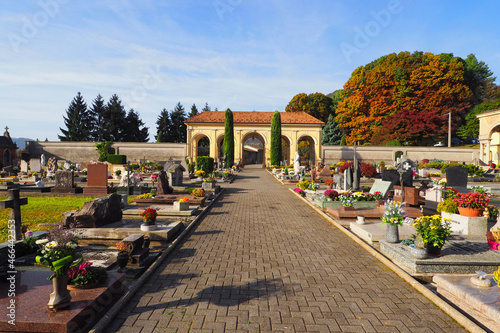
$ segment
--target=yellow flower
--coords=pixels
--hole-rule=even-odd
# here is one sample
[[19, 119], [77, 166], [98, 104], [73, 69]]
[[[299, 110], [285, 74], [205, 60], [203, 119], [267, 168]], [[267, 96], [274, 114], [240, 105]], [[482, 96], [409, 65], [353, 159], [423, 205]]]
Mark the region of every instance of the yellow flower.
[[54, 248], [58, 246], [58, 243], [54, 241], [50, 242], [46, 245], [46, 248]]

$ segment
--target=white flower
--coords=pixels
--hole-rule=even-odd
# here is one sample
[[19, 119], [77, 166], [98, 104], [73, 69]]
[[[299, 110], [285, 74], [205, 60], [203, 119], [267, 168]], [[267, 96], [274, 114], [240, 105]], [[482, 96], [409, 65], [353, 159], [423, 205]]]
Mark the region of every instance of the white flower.
[[69, 242], [65, 245], [68, 247], [74, 249], [77, 247], [77, 244], [70, 242]]
[[50, 241], [47, 240], [49, 239], [40, 239], [35, 242], [37, 244], [44, 244]]
[[55, 241], [53, 241], [49, 243], [46, 245], [46, 248], [54, 248], [58, 246], [58, 243]]

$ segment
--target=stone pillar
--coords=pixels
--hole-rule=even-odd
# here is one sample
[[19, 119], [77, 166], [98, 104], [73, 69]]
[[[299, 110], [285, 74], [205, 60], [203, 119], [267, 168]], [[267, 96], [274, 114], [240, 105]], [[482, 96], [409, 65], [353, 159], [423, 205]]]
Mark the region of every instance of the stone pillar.
[[485, 163], [489, 164], [491, 162], [490, 157], [490, 143], [491, 139], [488, 139], [486, 145], [486, 156]]

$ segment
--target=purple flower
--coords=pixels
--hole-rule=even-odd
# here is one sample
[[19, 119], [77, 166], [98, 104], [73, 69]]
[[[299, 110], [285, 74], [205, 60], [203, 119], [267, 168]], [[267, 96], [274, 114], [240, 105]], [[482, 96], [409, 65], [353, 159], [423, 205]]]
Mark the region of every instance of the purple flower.
[[25, 235], [27, 238], [31, 238], [33, 235], [33, 231], [29, 230], [25, 233]]

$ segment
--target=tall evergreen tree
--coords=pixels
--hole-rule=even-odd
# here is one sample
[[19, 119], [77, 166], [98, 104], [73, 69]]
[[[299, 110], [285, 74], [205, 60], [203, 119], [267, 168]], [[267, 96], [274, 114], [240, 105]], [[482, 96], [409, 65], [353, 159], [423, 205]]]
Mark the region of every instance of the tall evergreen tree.
[[211, 109], [206, 101], [204, 108], [203, 106], [202, 111], [202, 112], [209, 111], [211, 111]]
[[190, 118], [198, 114], [199, 112], [195, 104], [193, 104], [191, 108], [191, 110], [187, 117]]
[[106, 125], [103, 120], [105, 115], [106, 110], [106, 106], [103, 98], [99, 93], [94, 100], [91, 107], [89, 109], [90, 124], [91, 131], [90, 135], [91, 141], [99, 141], [97, 142], [103, 141], [103, 134], [105, 130]]
[[144, 122], [140, 119], [139, 114], [132, 109], [130, 109], [125, 119], [126, 124], [125, 125], [125, 130], [124, 134], [123, 141], [128, 142], [147, 142], [149, 138], [148, 126], [146, 128]]
[[123, 141], [125, 133], [126, 121], [126, 112], [122, 103], [122, 102], [116, 94], [113, 94], [108, 103], [104, 114], [103, 121], [105, 125], [103, 136], [103, 140], [107, 141], [111, 141], [118, 142]]
[[282, 150], [281, 127], [281, 122], [280, 113], [277, 111], [275, 111], [272, 118], [271, 129], [271, 140], [270, 157], [270, 161], [271, 165], [279, 165], [282, 158]]
[[168, 142], [185, 143], [187, 134], [186, 131], [186, 126], [183, 122], [186, 120], [186, 116], [184, 108], [180, 102], [178, 103], [170, 115], [171, 119], [171, 123], [170, 134], [173, 140]]
[[60, 128], [63, 135], [57, 135], [61, 141], [88, 141], [89, 137], [90, 129], [89, 125], [90, 121], [89, 114], [87, 109], [87, 105], [84, 100], [80, 92], [78, 92], [76, 96], [70, 104], [66, 112], [66, 116], [63, 116], [65, 125], [67, 129]]
[[333, 115], [330, 115], [327, 122], [322, 131], [321, 139], [321, 143], [324, 145], [339, 145], [342, 138], [343, 134], [338, 125]]
[[171, 137], [170, 139], [169, 133], [171, 126], [170, 116], [168, 111], [165, 109], [163, 109], [160, 114], [156, 122], [157, 128], [157, 134], [154, 138], [159, 142], [171, 142]]
[[230, 168], [234, 163], [234, 131], [233, 116], [232, 111], [228, 108], [225, 112], [225, 122], [224, 145], [224, 153], [226, 160], [226, 166]]

